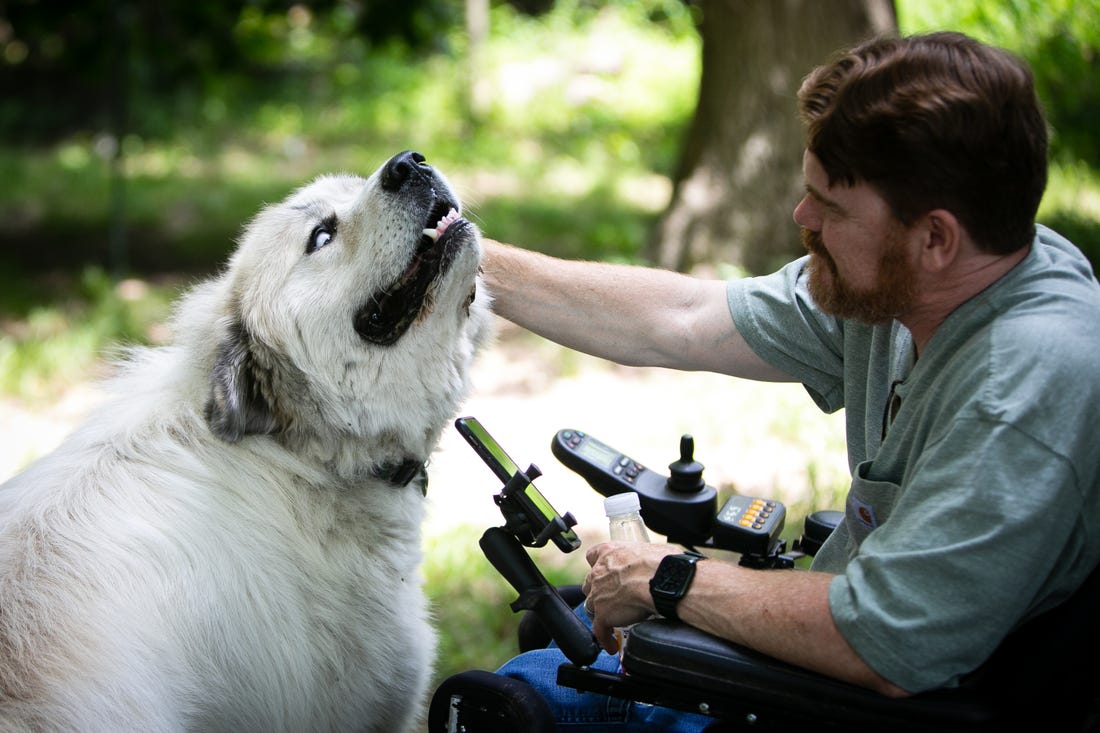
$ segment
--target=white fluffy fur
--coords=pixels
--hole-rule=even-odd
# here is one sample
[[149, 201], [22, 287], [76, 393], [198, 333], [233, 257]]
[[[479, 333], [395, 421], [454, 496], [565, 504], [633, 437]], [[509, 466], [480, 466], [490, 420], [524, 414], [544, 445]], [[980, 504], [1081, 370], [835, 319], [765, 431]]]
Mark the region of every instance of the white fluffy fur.
[[[432, 292], [428, 308], [397, 342], [387, 347], [366, 342], [352, 329], [352, 316], [371, 294], [394, 280], [411, 260], [436, 193], [453, 194], [437, 173], [426, 187], [386, 192], [377, 172], [368, 179], [350, 176], [322, 177], [254, 218], [224, 273], [190, 291], [177, 306], [171, 345], [137, 351], [126, 361], [105, 405], [55, 451], [0, 487], [0, 731], [404, 731], [412, 727], [426, 691], [435, 644], [418, 570], [424, 500], [419, 480], [402, 489], [372, 476], [371, 467], [383, 462], [427, 458], [467, 392], [467, 370], [490, 321], [483, 288], [470, 304], [481, 251], [472, 225], [451, 267]], [[338, 231], [331, 245], [306, 255], [306, 242], [317, 222], [334, 215]]]

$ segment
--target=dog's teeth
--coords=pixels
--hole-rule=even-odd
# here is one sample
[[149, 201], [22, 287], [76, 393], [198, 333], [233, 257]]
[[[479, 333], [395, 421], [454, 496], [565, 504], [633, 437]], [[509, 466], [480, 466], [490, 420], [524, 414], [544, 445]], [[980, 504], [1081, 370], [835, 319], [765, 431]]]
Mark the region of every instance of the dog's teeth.
[[438, 221], [435, 228], [427, 228], [423, 230], [423, 235], [429, 237], [433, 242], [437, 241], [442, 234], [446, 232], [447, 228], [459, 218], [458, 212], [452, 207], [447, 214]]

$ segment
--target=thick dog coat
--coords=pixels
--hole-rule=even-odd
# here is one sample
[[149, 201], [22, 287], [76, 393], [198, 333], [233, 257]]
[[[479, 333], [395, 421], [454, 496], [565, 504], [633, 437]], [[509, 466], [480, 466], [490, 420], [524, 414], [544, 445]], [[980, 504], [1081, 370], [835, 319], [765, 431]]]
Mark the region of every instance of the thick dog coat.
[[468, 369], [489, 322], [487, 296], [476, 288], [480, 251], [477, 229], [456, 213], [460, 206], [446, 180], [417, 153], [398, 154], [370, 177], [322, 177], [254, 217], [223, 274], [190, 290], [177, 306], [170, 345], [135, 351], [125, 360], [106, 404], [55, 451], [0, 487], [0, 731], [405, 731], [415, 724], [428, 683], [435, 643], [418, 574], [425, 477], [423, 466], [466, 393]]

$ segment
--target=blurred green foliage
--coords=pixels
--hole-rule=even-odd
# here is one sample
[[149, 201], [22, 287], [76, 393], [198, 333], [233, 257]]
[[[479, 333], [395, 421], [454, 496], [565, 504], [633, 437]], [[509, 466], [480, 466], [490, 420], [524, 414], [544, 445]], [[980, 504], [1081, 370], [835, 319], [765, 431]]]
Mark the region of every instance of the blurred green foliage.
[[[397, 36], [375, 42], [356, 31], [364, 21], [339, 2], [310, 4], [229, 3], [221, 12], [217, 47], [230, 43], [232, 63], [211, 52], [189, 51], [184, 67], [163, 63], [148, 40], [131, 45], [129, 66], [149, 69], [130, 81], [125, 125], [120, 129], [104, 109], [83, 114], [67, 106], [63, 95], [46, 102], [41, 85], [16, 85], [17, 71], [42, 53], [1, 68], [0, 125], [8, 144], [0, 145], [0, 188], [0, 264], [36, 269], [101, 264], [113, 271], [210, 270], [225, 257], [241, 224], [264, 202], [279, 198], [314, 175], [338, 169], [368, 173], [396, 151], [415, 147], [455, 178], [478, 219], [491, 234], [596, 257], [631, 258], [641, 249], [648, 224], [665, 202], [662, 176], [675, 165], [681, 132], [694, 104], [698, 41], [688, 9], [676, 0], [598, 3], [561, 0], [552, 12], [533, 19], [502, 3], [492, 8], [490, 38], [473, 68], [462, 23], [441, 22], [418, 44]], [[87, 88], [108, 98], [109, 67], [90, 63]], [[122, 222], [126, 236], [125, 258], [112, 253], [111, 241]], [[8, 47], [23, 37], [15, 21], [8, 30]], [[39, 113], [67, 119], [64, 124], [41, 124]], [[474, 84], [487, 91], [475, 106]], [[184, 27], [198, 23], [185, 13], [179, 19]], [[175, 1], [156, 12], [172, 16]]]
[[[667, 201], [667, 187], [694, 104], [699, 67], [693, 7], [679, 0], [560, 0], [537, 17], [518, 12], [512, 3], [494, 2], [486, 47], [472, 56], [458, 3], [439, 0], [363, 4], [349, 0], [193, 2], [11, 0], [0, 8], [0, 256], [7, 268], [76, 268], [93, 263], [112, 271], [208, 271], [222, 261], [242, 223], [263, 202], [277, 199], [312, 176], [335, 169], [368, 172], [397, 150], [416, 147], [456, 178], [473, 212], [490, 235], [569, 256], [637, 261], [651, 225]], [[1097, 169], [1096, 70], [1100, 30], [1098, 0], [898, 1], [902, 31], [953, 27], [1018, 51], [1031, 62], [1055, 131], [1054, 159], [1059, 167]], [[1100, 216], [1088, 187], [1074, 197], [1058, 191], [1056, 175], [1045, 220], [1071, 230], [1089, 254], [1100, 255]], [[1091, 185], [1094, 175], [1073, 177]]]
[[310, 0], [301, 4], [279, 0], [168, 0], [160, 3], [147, 0], [9, 0], [0, 7], [0, 129], [8, 139], [47, 143], [72, 132], [121, 127], [145, 138], [170, 138], [197, 124], [226, 121], [228, 115], [256, 104], [272, 87], [339, 84], [345, 73], [317, 74], [318, 69], [360, 65], [380, 47], [394, 44], [428, 53], [443, 51], [444, 30], [461, 26], [462, 5], [444, 0], [362, 3], [349, 0]]
[[958, 30], [990, 43], [1010, 49], [1028, 61], [1035, 76], [1036, 87], [1053, 131], [1052, 153], [1056, 162], [1073, 164], [1080, 160], [1095, 168], [1100, 167], [1100, 137], [1095, 127], [1100, 116], [1100, 2], [1094, 0], [902, 0], [897, 4], [902, 31], [942, 29]]

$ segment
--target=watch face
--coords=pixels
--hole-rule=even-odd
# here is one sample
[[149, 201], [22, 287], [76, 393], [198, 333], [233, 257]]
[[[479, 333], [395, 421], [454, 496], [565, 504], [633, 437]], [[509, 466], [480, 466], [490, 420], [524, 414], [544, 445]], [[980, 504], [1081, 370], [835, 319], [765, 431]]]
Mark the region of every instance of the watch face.
[[678, 556], [671, 556], [663, 559], [653, 580], [652, 590], [664, 594], [679, 595], [683, 593], [694, 574], [694, 562]]

